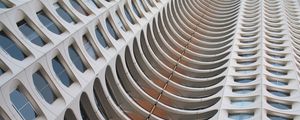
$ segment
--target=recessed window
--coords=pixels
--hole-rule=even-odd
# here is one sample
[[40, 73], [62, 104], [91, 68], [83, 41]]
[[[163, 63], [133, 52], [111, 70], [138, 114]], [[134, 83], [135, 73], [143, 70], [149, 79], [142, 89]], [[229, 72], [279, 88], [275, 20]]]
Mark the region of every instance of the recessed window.
[[272, 54], [268, 54], [270, 57], [280, 59], [285, 58], [285, 55], [278, 55]]
[[124, 9], [125, 15], [130, 22], [131, 24], [135, 24], [133, 19], [128, 10], [126, 6], [126, 9], [124, 6]]
[[284, 41], [280, 40], [275, 40], [267, 39], [267, 41], [274, 44], [278, 44], [279, 45], [284, 43]]
[[102, 33], [98, 27], [96, 27], [95, 32], [98, 42], [105, 48], [109, 46], [108, 45]]
[[253, 48], [257, 46], [239, 46], [239, 49], [246, 50], [252, 49]]
[[279, 109], [288, 110], [286, 109], [291, 109], [292, 106], [287, 104], [281, 103], [270, 101], [268, 101], [268, 105], [269, 104], [274, 107]]
[[0, 76], [5, 73], [5, 69], [4, 71], [1, 67], [0, 69]]
[[276, 51], [284, 51], [284, 48], [278, 48], [267, 46], [269, 49]]
[[245, 60], [241, 61], [237, 61], [238, 64], [243, 65], [249, 65], [257, 61], [255, 60], [250, 60], [244, 61]]
[[95, 8], [101, 8], [101, 4], [100, 6], [99, 3], [98, 3], [94, 0], [84, 0], [84, 3], [86, 3], [91, 6]]
[[229, 113], [228, 117], [231, 119], [236, 120], [245, 120], [250, 118], [253, 117], [254, 113]]
[[9, 6], [5, 5], [7, 4], [2, 1], [0, 1], [0, 8], [9, 8]]
[[250, 68], [252, 69], [236, 69], [236, 72], [244, 74], [247, 74], [255, 72], [256, 69]]
[[233, 89], [232, 91], [235, 93], [242, 94], [246, 94], [254, 91], [256, 89], [252, 88], [248, 88], [250, 89]]
[[136, 5], [135, 5], [133, 0], [131, 2], [134, 13], [140, 18], [142, 17], [137, 8]]
[[14, 109], [18, 112], [22, 119], [27, 120], [31, 120], [35, 119], [38, 115], [35, 111], [35, 110], [31, 103], [26, 96], [22, 93], [21, 93], [19, 89], [14, 90], [11, 94], [10, 92], [10, 99], [13, 105]]
[[148, 11], [143, 3], [143, 1], [141, 0], [137, 0], [137, 1], [139, 5], [140, 6], [141, 6], [144, 11], [148, 12]]
[[115, 19], [116, 21], [116, 25], [124, 31], [127, 31], [123, 22], [120, 17], [120, 15], [116, 12]]
[[106, 20], [106, 25], [109, 32], [114, 38], [114, 39], [118, 40], [119, 38], [111, 23], [107, 17]]
[[152, 7], [154, 6], [152, 2], [150, 1], [152, 0], [147, 0], [148, 4]]
[[288, 85], [288, 82], [281, 81], [277, 80], [271, 80], [269, 79], [268, 81], [275, 85], [282, 86]]
[[5, 120], [2, 116], [1, 114], [0, 116], [0, 120]]
[[269, 63], [274, 66], [279, 67], [285, 66], [285, 64], [284, 63], [280, 63], [270, 62]]
[[0, 43], [0, 47], [8, 54], [12, 57], [16, 59], [21, 61], [25, 59], [28, 56], [19, 48], [21, 47], [17, 46], [15, 42], [11, 40], [4, 31], [0, 31], [0, 38], [1, 42]]
[[59, 57], [56, 57], [52, 59], [52, 66], [57, 76], [64, 85], [68, 87], [73, 83], [73, 81], [69, 76], [65, 68], [62, 64], [58, 58]]
[[44, 99], [46, 101], [51, 104], [52, 103], [56, 100], [57, 97], [56, 96], [53, 91], [51, 87], [41, 72], [42, 71], [38, 71], [36, 72], [32, 75], [34, 84], [36, 88], [39, 93]]
[[71, 60], [78, 70], [82, 72], [85, 72], [87, 68], [86, 67], [83, 62], [81, 58], [75, 49], [73, 45], [71, 45], [70, 47], [69, 45], [68, 52], [69, 50], [69, 55]]
[[273, 115], [267, 115], [270, 120], [294, 120], [286, 117], [285, 117]]
[[241, 79], [234, 79], [235, 82], [242, 83], [247, 83], [251, 82], [255, 80], [255, 78], [245, 78]]
[[252, 41], [254, 40], [240, 40], [241, 43], [251, 43], [255, 41], [256, 40]]
[[67, 109], [64, 116], [64, 120], [77, 120], [77, 119], [74, 114], [72, 110], [71, 109]]
[[251, 105], [253, 102], [253, 100], [232, 100], [231, 103], [232, 105], [240, 107], [243, 107]]
[[82, 119], [83, 120], [90, 120], [89, 115], [88, 117], [87, 113], [83, 107], [81, 100], [80, 102], [80, 111]]
[[290, 96], [290, 93], [289, 92], [285, 92], [273, 90], [268, 90], [270, 93], [276, 96], [282, 97], [286, 97]]
[[17, 24], [19, 28], [19, 29], [28, 40], [33, 43], [39, 46], [44, 46], [46, 43], [32, 27], [24, 20], [21, 21], [17, 23]]
[[77, 0], [69, 0], [72, 6], [79, 12], [84, 15], [88, 16], [89, 14], [79, 3]]
[[[116, 96], [115, 96], [110, 84], [108, 81], [107, 76], [106, 76], [105, 80], [106, 78], [106, 83], [108, 91], [112, 99], [116, 105], [120, 104], [117, 102]], [[107, 75], [107, 74], [106, 73], [106, 75]]]
[[103, 106], [99, 98], [96, 93], [96, 91], [97, 90], [93, 89], [94, 96], [97, 107], [99, 111], [103, 116], [105, 119], [109, 119], [108, 118], [107, 114], [106, 114]]
[[279, 71], [271, 70], [268, 69], [269, 72], [275, 75], [284, 76], [282, 75], [287, 75], [287, 72], [283, 72]]
[[255, 55], [255, 53], [239, 53], [238, 55], [241, 57], [250, 57]]
[[61, 17], [67, 22], [69, 23], [76, 24], [77, 23], [71, 15], [59, 4], [61, 3], [56, 3], [58, 4], [54, 4], [54, 6], [56, 9], [56, 11], [59, 15]]
[[84, 47], [87, 52], [90, 56], [91, 57], [95, 60], [100, 57], [96, 54], [96, 53], [94, 48], [87, 37], [84, 35], [83, 37], [83, 41]]
[[40, 12], [37, 12], [37, 15], [39, 19], [46, 28], [50, 31], [56, 34], [61, 34], [62, 32], [52, 20], [42, 11], [38, 11]]
[[244, 61], [242, 62], [238, 62], [238, 64], [244, 65], [248, 65], [254, 63], [251, 61]]
[[287, 62], [279, 61], [275, 61], [270, 59], [266, 61], [268, 62], [268, 63], [274, 66], [279, 67], [286, 66]]

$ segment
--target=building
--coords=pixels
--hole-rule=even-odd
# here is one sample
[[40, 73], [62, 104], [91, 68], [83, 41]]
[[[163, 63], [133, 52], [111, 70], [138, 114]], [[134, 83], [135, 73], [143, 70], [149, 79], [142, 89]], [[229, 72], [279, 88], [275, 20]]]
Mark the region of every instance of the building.
[[158, 119], [199, 120], [209, 119], [214, 120], [225, 120], [229, 119], [240, 120], [248, 119], [255, 120], [300, 120], [300, 0], [295, 0], [0, 0], [0, 65], [0, 120], [36, 119], [83, 120], [109, 119], [113, 120], [140, 119], [154, 120]]

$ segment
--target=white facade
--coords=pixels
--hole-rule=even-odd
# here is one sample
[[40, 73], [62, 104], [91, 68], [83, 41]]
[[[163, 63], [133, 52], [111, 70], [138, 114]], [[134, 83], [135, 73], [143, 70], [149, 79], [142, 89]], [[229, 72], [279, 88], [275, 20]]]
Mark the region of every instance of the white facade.
[[0, 120], [31, 119], [85, 120], [105, 119], [120, 120], [133, 119], [137, 120], [144, 119], [154, 120], [159, 119], [200, 120], [204, 119], [221, 120], [229, 119], [240, 120], [248, 119], [259, 120], [300, 120], [300, 0], [294, 0], [0, 0], [0, 65]]

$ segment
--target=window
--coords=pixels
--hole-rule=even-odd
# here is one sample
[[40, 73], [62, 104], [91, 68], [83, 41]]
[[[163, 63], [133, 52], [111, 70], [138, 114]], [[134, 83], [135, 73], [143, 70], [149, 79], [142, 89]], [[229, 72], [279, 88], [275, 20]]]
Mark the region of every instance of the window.
[[284, 55], [280, 55], [268, 54], [269, 56], [273, 58], [276, 58], [281, 59], [286, 57]]
[[57, 76], [64, 85], [68, 87], [73, 83], [72, 79], [70, 78], [67, 72], [64, 67], [59, 60], [58, 57], [56, 57], [52, 59], [52, 66]]
[[125, 14], [127, 18], [131, 23], [131, 24], [135, 24], [134, 21], [127, 8], [124, 8]]
[[39, 11], [37, 14], [37, 15], [39, 19], [46, 28], [50, 31], [56, 34], [61, 34], [62, 32], [55, 24], [43, 11]]
[[34, 84], [39, 93], [45, 100], [46, 101], [51, 104], [52, 103], [56, 100], [57, 97], [56, 96], [53, 91], [51, 87], [41, 72], [42, 71], [38, 71], [36, 72], [32, 75]]
[[292, 119], [280, 116], [272, 115], [266, 115], [268, 116], [270, 120], [294, 120]]
[[237, 54], [241, 57], [250, 57], [255, 55], [255, 53], [246, 53], [248, 54], [245, 53], [241, 54], [243, 53], [239, 54]]
[[5, 120], [2, 116], [1, 114], [0, 116], [0, 120]]
[[267, 47], [270, 49], [276, 51], [284, 51], [284, 48], [279, 48], [271, 47]]
[[59, 15], [61, 17], [67, 22], [69, 23], [76, 24], [77, 23], [67, 11], [58, 3], [53, 5], [56, 7], [56, 11]]
[[72, 110], [71, 109], [67, 109], [64, 116], [64, 120], [77, 120]]
[[234, 120], [245, 120], [250, 118], [255, 114], [251, 113], [231, 113], [229, 114], [229, 118], [230, 118]]
[[8, 7], [4, 2], [0, 1], [0, 8], [8, 8]]
[[108, 47], [108, 44], [107, 44], [105, 39], [103, 35], [98, 27], [96, 27], [95, 31], [98, 42], [105, 48]]
[[274, 66], [279, 67], [286, 66], [287, 63], [285, 62], [279, 61], [267, 60], [268, 63]]
[[232, 91], [235, 93], [242, 94], [246, 94], [251, 92], [255, 90], [254, 88], [249, 88], [251, 89], [233, 89]]
[[239, 46], [239, 49], [246, 50], [252, 49], [253, 48], [257, 46]]
[[277, 80], [267, 80], [270, 82], [275, 85], [282, 86], [288, 85], [288, 82], [281, 81]]
[[0, 43], [0, 47], [8, 54], [12, 57], [16, 59], [21, 61], [25, 59], [28, 56], [18, 47], [20, 46], [17, 46], [15, 42], [14, 42], [8, 37], [4, 31], [0, 31], [0, 38], [1, 42]]
[[105, 112], [104, 107], [103, 107], [99, 98], [96, 93], [96, 91], [97, 90], [93, 89], [94, 96], [97, 107], [99, 111], [103, 116], [105, 119], [108, 119], [108, 117], [106, 113]]
[[83, 62], [81, 58], [75, 49], [73, 45], [71, 45], [70, 47], [69, 45], [68, 52], [69, 50], [69, 55], [71, 60], [78, 70], [82, 72], [85, 72], [87, 68], [86, 67]]
[[118, 13], [116, 12], [115, 18], [116, 22], [116, 25], [124, 31], [127, 31], [123, 22], [120, 17]]
[[236, 69], [236, 72], [244, 74], [247, 74], [252, 73], [256, 70], [252, 68], [253, 69]]
[[240, 40], [241, 43], [250, 43], [255, 42], [251, 40], [251, 41], [246, 40], [248, 41], [244, 40]]
[[83, 94], [82, 92], [82, 96], [81, 94], [79, 105], [80, 105], [80, 109], [82, 120], [95, 120], [99, 119], [94, 110], [93, 108], [92, 110], [92, 106], [89, 99], [88, 95], [84, 92]]
[[250, 61], [245, 61], [243, 62], [239, 62], [238, 64], [244, 65], [248, 65], [254, 62]]
[[21, 21], [17, 23], [19, 29], [28, 40], [33, 43], [39, 46], [44, 46], [46, 43], [33, 28], [24, 20]]
[[288, 110], [286, 109], [291, 109], [292, 106], [290, 105], [285, 104], [276, 102], [268, 101], [268, 105], [269, 104], [274, 107], [279, 109]]
[[95, 60], [98, 58], [99, 58], [95, 51], [95, 50], [90, 42], [86, 36], [84, 34], [83, 39], [83, 41], [84, 47], [88, 54]]
[[90, 120], [89, 115], [88, 117], [87, 113], [83, 107], [81, 100], [80, 103], [80, 109], [82, 120]]
[[0, 68], [0, 76], [6, 72], [4, 69]]
[[268, 70], [269, 72], [275, 75], [284, 76], [282, 75], [287, 75], [287, 72], [284, 72], [272, 70]]
[[[108, 79], [106, 75], [106, 85], [107, 85], [107, 89], [108, 89], [108, 91], [113, 101], [114, 101], [114, 102], [117, 106], [119, 106], [119, 103], [118, 103], [115, 95], [111, 87], [110, 83], [108, 82]], [[107, 75], [107, 74], [106, 74]]]
[[254, 78], [246, 78], [242, 79], [234, 79], [235, 82], [242, 83], [247, 83], [251, 82], [255, 80]]
[[238, 64], [244, 65], [248, 65], [254, 63], [256, 61], [237, 61]]
[[114, 39], [118, 40], [116, 39], [120, 39], [119, 38], [111, 23], [107, 17], [106, 20], [106, 25], [109, 32], [114, 38]]
[[251, 105], [253, 102], [253, 100], [232, 100], [231, 103], [232, 105], [240, 107], [243, 107]]
[[84, 15], [88, 16], [89, 14], [79, 3], [77, 0], [69, 0], [72, 6], [79, 12]]
[[150, 1], [152, 0], [147, 0], [148, 4], [152, 7], [154, 6], [152, 2]]
[[32, 120], [36, 118], [38, 116], [36, 112], [35, 111], [35, 110], [30, 102], [23, 93], [21, 93], [19, 89], [14, 90], [11, 94], [10, 92], [10, 99], [13, 105], [13, 106], [15, 109], [24, 120]]
[[86, 3], [91, 6], [95, 8], [100, 8], [102, 7], [98, 4], [97, 4], [95, 0], [84, 0], [84, 3]]
[[9, 120], [9, 118], [2, 108], [0, 106], [0, 120], [7, 120], [4, 118], [7, 118]]
[[141, 18], [141, 15], [138, 10], [135, 4], [134, 5], [134, 1], [132, 0], [131, 2], [133, 10], [137, 16]]
[[147, 12], [148, 12], [145, 6], [146, 5], [144, 5], [142, 0], [137, 0], [137, 1], [140, 7], [141, 5], [142, 9], [143, 9]]
[[281, 63], [269, 62], [271, 65], [278, 67], [285, 66], [285, 64]]
[[290, 93], [289, 92], [285, 92], [272, 90], [268, 90], [270, 93], [276, 96], [282, 97], [286, 97], [290, 96]]

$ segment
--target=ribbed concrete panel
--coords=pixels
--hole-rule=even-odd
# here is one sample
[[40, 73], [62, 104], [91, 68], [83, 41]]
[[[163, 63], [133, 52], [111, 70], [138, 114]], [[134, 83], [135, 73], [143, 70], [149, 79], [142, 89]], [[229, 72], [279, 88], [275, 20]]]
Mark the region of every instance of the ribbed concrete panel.
[[158, 120], [162, 119], [179, 120], [247, 120], [300, 120], [300, 30], [300, 1], [294, 0], [0, 0], [0, 65], [0, 120], [28, 119], [89, 120], [105, 119], [114, 120]]

